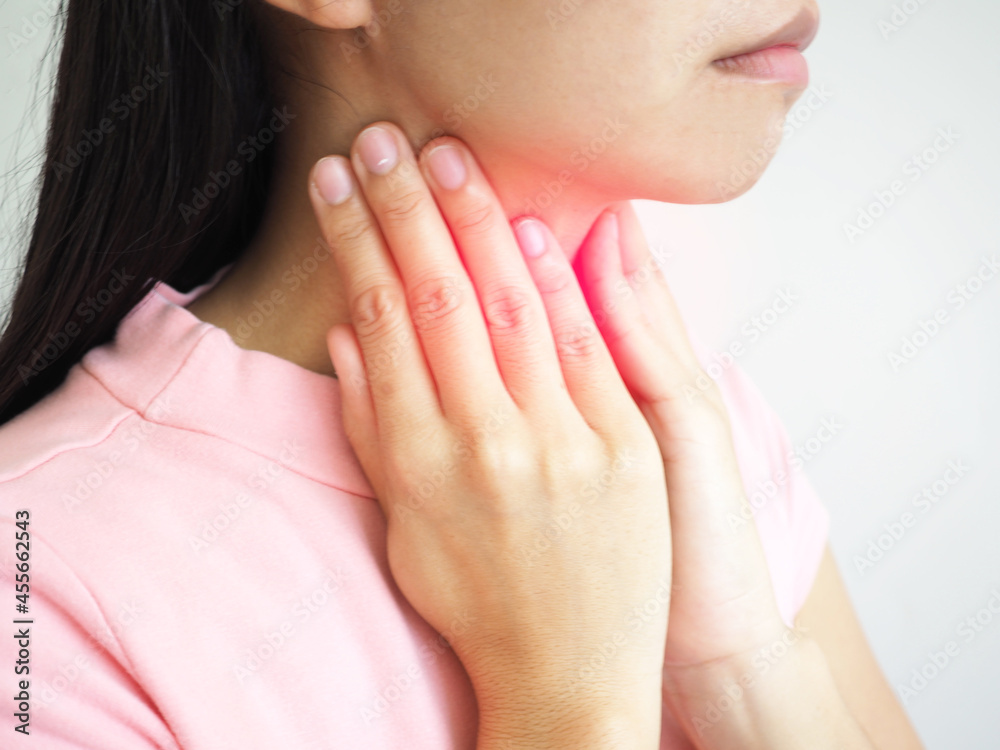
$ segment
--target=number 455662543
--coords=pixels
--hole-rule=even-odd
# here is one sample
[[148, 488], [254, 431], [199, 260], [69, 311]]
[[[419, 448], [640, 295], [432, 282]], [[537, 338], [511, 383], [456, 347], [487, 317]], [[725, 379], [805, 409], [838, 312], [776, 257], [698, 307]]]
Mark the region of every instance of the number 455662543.
[[17, 571], [16, 580], [16, 608], [19, 615], [28, 613], [29, 579], [30, 535], [28, 529], [31, 513], [27, 510], [19, 510], [15, 513], [16, 525], [19, 530], [16, 534], [15, 556], [18, 561], [15, 567]]

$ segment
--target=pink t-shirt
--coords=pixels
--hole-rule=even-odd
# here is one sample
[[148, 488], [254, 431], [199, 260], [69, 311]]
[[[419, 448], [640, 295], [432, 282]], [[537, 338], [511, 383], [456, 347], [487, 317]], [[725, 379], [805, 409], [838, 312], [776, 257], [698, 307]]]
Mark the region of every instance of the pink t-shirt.
[[[186, 294], [160, 281], [123, 321], [114, 341], [87, 352], [56, 391], [0, 429], [0, 611], [7, 625], [0, 641], [0, 746], [55, 749], [329, 750], [474, 748], [478, 713], [473, 692], [459, 660], [398, 592], [387, 566], [384, 517], [342, 428], [338, 381], [269, 354], [240, 348], [224, 330], [198, 320], [184, 306], [219, 280], [229, 267]], [[778, 417], [737, 365], [719, 375], [748, 496], [756, 493], [755, 515], [783, 617], [790, 625], [811, 587], [828, 536], [828, 514], [802, 472]], [[30, 510], [30, 595], [27, 614], [16, 613], [16, 511]], [[29, 679], [30, 739], [17, 738], [19, 680]], [[665, 712], [662, 748], [686, 747], [671, 716]], [[695, 344], [704, 365], [711, 353]], [[17, 660], [31, 672], [16, 675]]]

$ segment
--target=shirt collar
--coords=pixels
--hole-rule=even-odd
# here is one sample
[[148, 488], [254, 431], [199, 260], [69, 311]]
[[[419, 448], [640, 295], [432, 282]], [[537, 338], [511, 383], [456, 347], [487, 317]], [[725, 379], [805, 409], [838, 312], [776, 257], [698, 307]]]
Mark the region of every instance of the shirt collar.
[[227, 331], [197, 318], [185, 306], [217, 283], [233, 265], [219, 269], [209, 281], [183, 294], [160, 280], [120, 323], [113, 341], [88, 351], [81, 360], [82, 367], [100, 381], [119, 401], [154, 422], [215, 436], [288, 466], [289, 470], [357, 495], [374, 498], [374, 493], [346, 436], [342, 420], [340, 382], [336, 378], [314, 372], [269, 353], [238, 347]]

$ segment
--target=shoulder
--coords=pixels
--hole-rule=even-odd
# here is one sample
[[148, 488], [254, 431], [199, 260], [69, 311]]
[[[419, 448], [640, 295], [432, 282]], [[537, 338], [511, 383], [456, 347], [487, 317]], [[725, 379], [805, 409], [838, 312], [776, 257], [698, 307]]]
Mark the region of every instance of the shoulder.
[[6, 510], [4, 502], [19, 481], [41, 474], [51, 478], [58, 477], [67, 464], [62, 458], [92, 449], [107, 439], [121, 423], [137, 413], [120, 402], [95, 378], [78, 363], [72, 367], [61, 385], [37, 403], [0, 427], [0, 510]]
[[[707, 375], [716, 382], [728, 412], [732, 431], [733, 444], [750, 507], [749, 517], [729, 519], [735, 524], [755, 522], [768, 563], [783, 618], [790, 624], [806, 599], [814, 581], [828, 540], [830, 523], [829, 513], [806, 475], [803, 446], [794, 445], [780, 416], [750, 377], [729, 354], [713, 352], [696, 335], [689, 334], [696, 355]], [[836, 426], [832, 429], [823, 434], [835, 435]]]

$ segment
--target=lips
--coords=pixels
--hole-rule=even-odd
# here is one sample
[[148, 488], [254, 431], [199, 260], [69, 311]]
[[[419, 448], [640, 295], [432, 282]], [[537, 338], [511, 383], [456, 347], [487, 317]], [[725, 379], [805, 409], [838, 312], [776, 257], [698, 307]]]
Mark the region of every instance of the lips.
[[722, 62], [733, 58], [751, 54], [775, 47], [789, 47], [801, 52], [805, 50], [816, 36], [819, 26], [819, 20], [816, 14], [807, 7], [803, 7], [793, 18], [764, 38], [750, 45], [728, 51], [729, 53], [719, 58], [714, 62]]
[[752, 53], [739, 55], [714, 62], [713, 64], [720, 69], [738, 76], [737, 80], [752, 80], [760, 82], [781, 83], [805, 88], [809, 82], [809, 69], [805, 58], [794, 46], [784, 45], [776, 45]]

